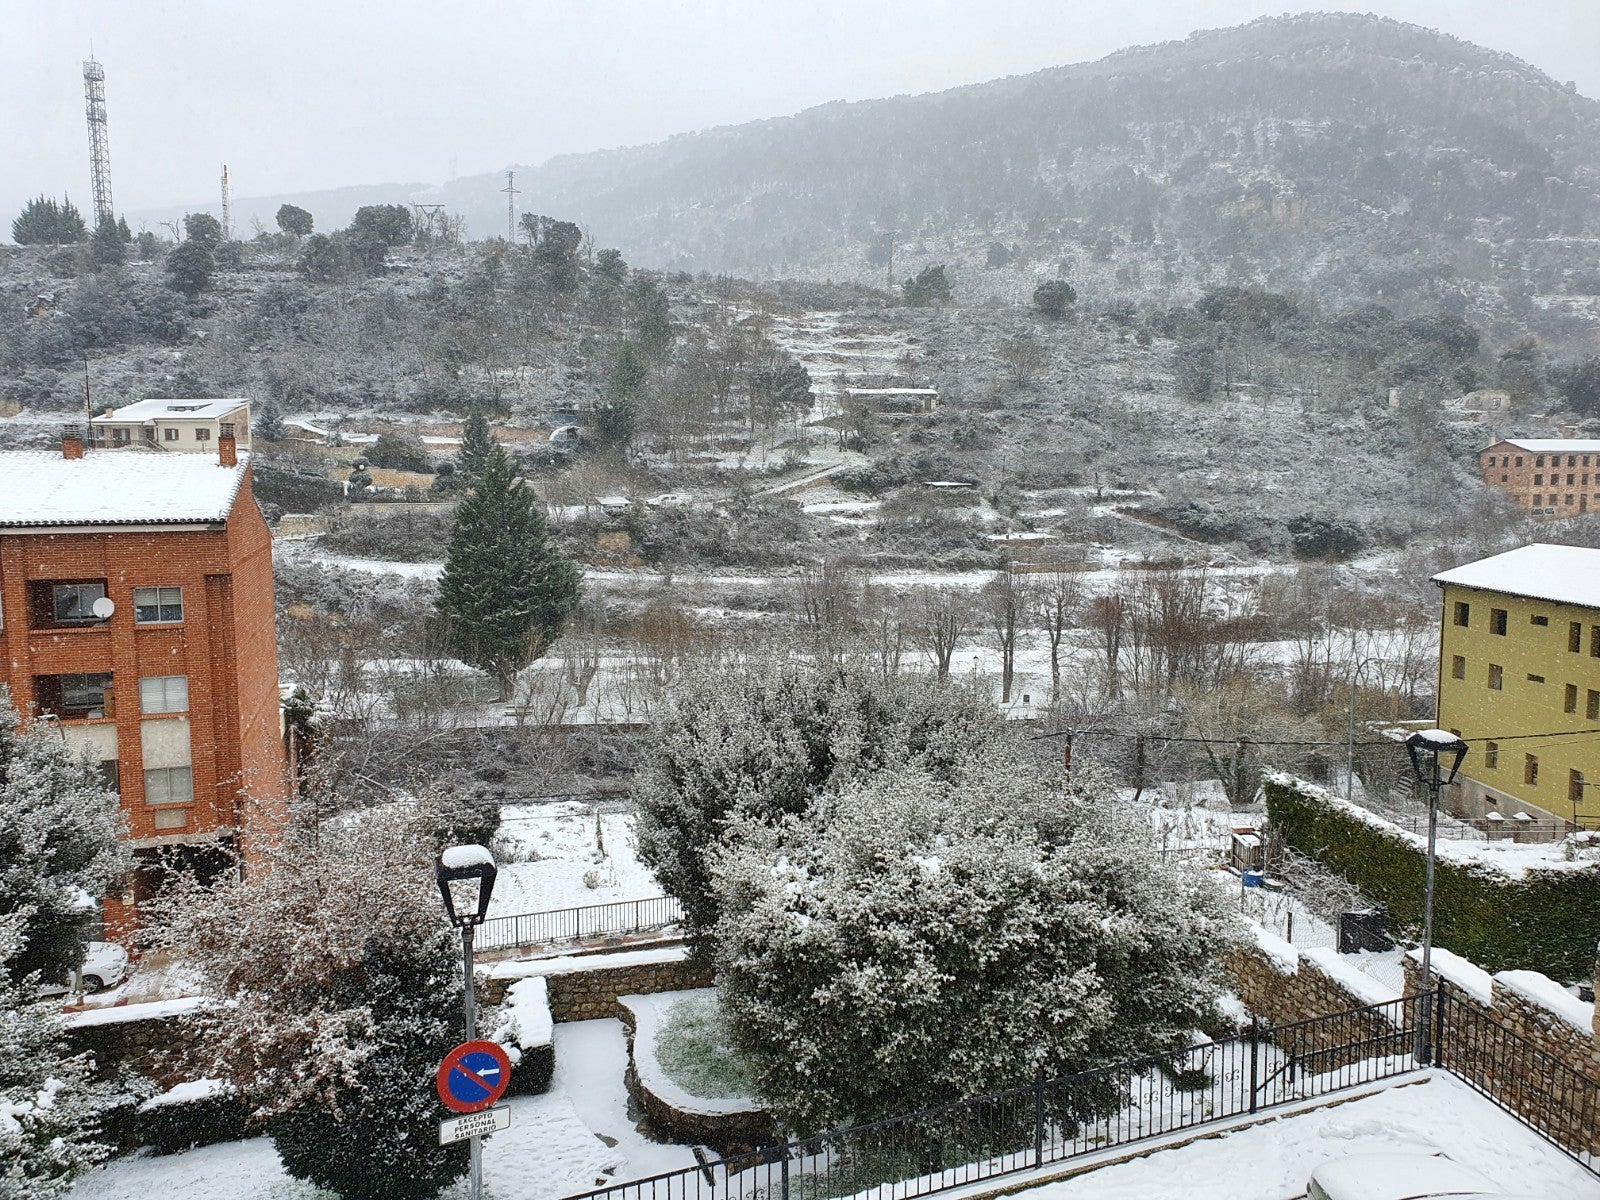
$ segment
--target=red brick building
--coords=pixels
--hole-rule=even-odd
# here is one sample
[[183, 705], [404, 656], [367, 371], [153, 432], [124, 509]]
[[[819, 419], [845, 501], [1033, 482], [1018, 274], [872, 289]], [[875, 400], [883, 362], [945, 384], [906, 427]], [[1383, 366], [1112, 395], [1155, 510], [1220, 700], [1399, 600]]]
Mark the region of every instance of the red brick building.
[[1600, 439], [1505, 439], [1480, 452], [1480, 468], [1482, 481], [1507, 493], [1523, 509], [1535, 515], [1550, 517], [1572, 517], [1600, 510]]
[[123, 894], [106, 900], [106, 924], [112, 935], [129, 928], [130, 906], [151, 893], [165, 867], [190, 865], [203, 873], [224, 868], [226, 849], [250, 850], [251, 838], [274, 831], [281, 821], [287, 786], [276, 648], [270, 532], [254, 501], [248, 464], [225, 425], [215, 455], [175, 454], [139, 449], [85, 452], [79, 431], [68, 430], [60, 452], [0, 453], [0, 678], [23, 717], [57, 723], [68, 742], [87, 749], [119, 791], [138, 865]]

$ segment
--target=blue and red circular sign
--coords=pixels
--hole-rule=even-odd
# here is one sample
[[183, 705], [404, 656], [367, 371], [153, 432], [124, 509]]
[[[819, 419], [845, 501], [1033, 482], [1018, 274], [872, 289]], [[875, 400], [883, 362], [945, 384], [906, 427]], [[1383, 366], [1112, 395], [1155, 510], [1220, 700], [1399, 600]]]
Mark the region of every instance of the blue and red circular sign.
[[510, 1082], [511, 1062], [502, 1047], [491, 1041], [476, 1040], [462, 1043], [445, 1055], [437, 1071], [436, 1082], [439, 1097], [446, 1107], [457, 1113], [468, 1114], [487, 1109], [503, 1096]]

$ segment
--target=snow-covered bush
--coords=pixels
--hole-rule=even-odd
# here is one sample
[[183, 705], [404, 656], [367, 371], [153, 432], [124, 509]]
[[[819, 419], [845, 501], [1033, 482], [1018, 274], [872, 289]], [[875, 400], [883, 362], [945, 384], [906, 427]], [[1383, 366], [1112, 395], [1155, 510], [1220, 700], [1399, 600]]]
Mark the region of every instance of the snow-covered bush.
[[90, 1079], [95, 1064], [88, 1054], [73, 1054], [63, 1040], [59, 1010], [31, 995], [33, 979], [14, 982], [11, 970], [22, 947], [24, 916], [15, 913], [0, 915], [0, 1200], [44, 1200], [64, 1193], [74, 1177], [105, 1158], [111, 1148], [101, 1141], [101, 1118], [122, 1096], [117, 1087]]
[[176, 885], [160, 902], [155, 940], [169, 948], [215, 1002], [195, 1015], [196, 1035], [182, 1065], [189, 1075], [220, 1079], [235, 1088], [265, 1123], [289, 1172], [353, 1200], [431, 1197], [466, 1170], [466, 1143], [439, 1148], [433, 1070], [459, 1034], [461, 984], [456, 945], [434, 887], [426, 821], [398, 808], [320, 827], [304, 813], [243, 877], [201, 888], [189, 880]]
[[[1111, 811], [1109, 796], [1069, 795], [1018, 766], [994, 758], [940, 780], [915, 767], [858, 778], [780, 825], [744, 822], [719, 858], [714, 875], [722, 913], [716, 930], [719, 991], [738, 1049], [754, 1066], [759, 1093], [790, 1127], [804, 1132], [868, 1121], [1121, 1061], [1178, 1049], [1214, 1008], [1231, 920], [1216, 891], [1190, 867], [1162, 864], [1139, 833]], [[1114, 1098], [1086, 1092], [1073, 1100], [1078, 1116]]]
[[6, 689], [0, 686], [0, 916], [17, 916], [19, 945], [7, 958], [9, 978], [14, 982], [36, 972], [45, 980], [64, 980], [81, 963], [95, 911], [95, 902], [128, 867], [130, 854], [119, 838], [124, 823], [116, 793], [107, 788], [95, 767], [70, 751], [57, 730], [41, 725], [23, 727]]
[[915, 768], [942, 780], [1000, 736], [994, 705], [972, 691], [908, 677], [888, 679], [843, 668], [765, 665], [741, 671], [703, 669], [687, 672], [673, 689], [657, 720], [635, 785], [641, 857], [654, 868], [663, 887], [682, 902], [689, 926], [702, 941], [711, 934], [721, 906], [712, 885], [710, 862], [732, 820], [761, 823], [805, 812], [817, 796], [850, 780], [888, 769]]

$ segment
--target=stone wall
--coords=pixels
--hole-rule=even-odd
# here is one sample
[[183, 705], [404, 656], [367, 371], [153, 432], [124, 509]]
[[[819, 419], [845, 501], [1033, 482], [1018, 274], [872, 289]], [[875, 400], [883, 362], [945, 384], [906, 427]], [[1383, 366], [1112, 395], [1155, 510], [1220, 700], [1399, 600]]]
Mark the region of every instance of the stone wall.
[[[1493, 978], [1449, 955], [1431, 980], [1444, 994], [1437, 1018], [1440, 1065], [1450, 1069], [1572, 1151], [1600, 1155], [1600, 1014], [1565, 998], [1557, 984], [1533, 973], [1503, 972]], [[1420, 963], [1414, 951], [1405, 964], [1408, 991], [1422, 987]], [[1533, 989], [1516, 985], [1520, 976], [1539, 985]]]
[[188, 1015], [196, 1005], [182, 1001], [175, 1004], [155, 1002], [66, 1014], [64, 1037], [73, 1050], [93, 1053], [98, 1074], [109, 1075], [123, 1065], [168, 1087], [185, 1077], [173, 1071], [170, 1064], [194, 1037]]
[[[1233, 951], [1227, 961], [1236, 994], [1247, 1009], [1269, 1023], [1271, 1041], [1300, 1060], [1301, 1069], [1311, 1074], [1321, 1074], [1370, 1057], [1406, 1053], [1414, 1018], [1411, 1004], [1394, 1004], [1377, 1011], [1357, 1011], [1371, 1008], [1377, 997], [1359, 992], [1312, 960], [1296, 953], [1292, 958], [1251, 944]], [[1344, 1020], [1332, 1023], [1300, 1024], [1335, 1013], [1349, 1014]]]
[[712, 986], [714, 980], [709, 966], [691, 965], [685, 958], [686, 948], [678, 946], [662, 950], [579, 956], [500, 963], [479, 980], [478, 997], [483, 1004], [500, 1004], [510, 983], [537, 973], [547, 979], [550, 1014], [555, 1022], [622, 1017], [622, 1013], [617, 996], [685, 990]]

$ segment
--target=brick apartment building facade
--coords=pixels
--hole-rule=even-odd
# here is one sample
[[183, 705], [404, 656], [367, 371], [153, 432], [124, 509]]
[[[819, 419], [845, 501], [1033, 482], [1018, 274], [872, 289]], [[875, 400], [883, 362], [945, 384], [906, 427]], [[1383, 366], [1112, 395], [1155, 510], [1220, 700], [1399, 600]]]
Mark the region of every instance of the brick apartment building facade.
[[1505, 439], [1480, 452], [1480, 469], [1483, 482], [1507, 493], [1524, 511], [1543, 517], [1572, 517], [1600, 510], [1600, 439]]
[[118, 788], [137, 865], [123, 893], [105, 900], [106, 927], [112, 937], [129, 931], [134, 917], [130, 907], [153, 893], [166, 866], [189, 866], [205, 874], [225, 867], [227, 849], [250, 853], [251, 837], [272, 832], [281, 821], [287, 786], [276, 646], [270, 532], [254, 501], [248, 464], [225, 425], [214, 454], [167, 454], [155, 449], [85, 450], [80, 432], [68, 430], [60, 451], [0, 453], [0, 678], [25, 719], [55, 723], [70, 744], [87, 750]]

